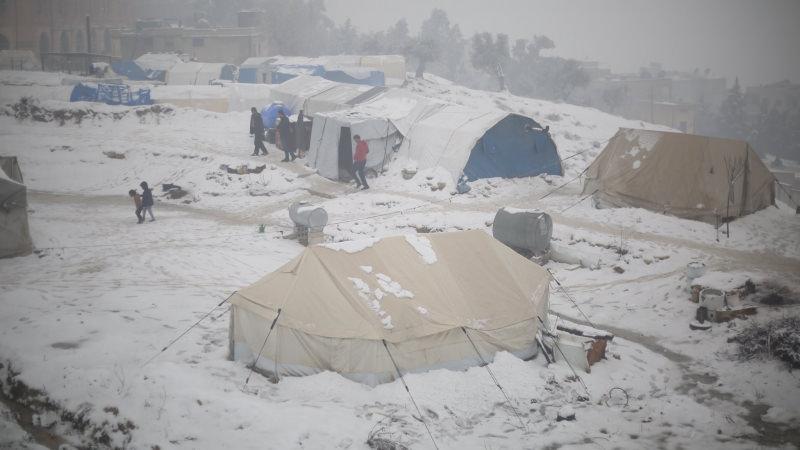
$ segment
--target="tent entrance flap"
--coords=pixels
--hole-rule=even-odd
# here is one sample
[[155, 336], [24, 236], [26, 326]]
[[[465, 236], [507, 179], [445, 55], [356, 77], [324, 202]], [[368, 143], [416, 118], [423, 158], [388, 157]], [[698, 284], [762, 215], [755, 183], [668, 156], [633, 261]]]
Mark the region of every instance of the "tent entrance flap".
[[350, 127], [341, 127], [340, 129], [338, 149], [339, 173], [339, 180], [344, 181], [349, 181], [352, 179], [353, 169], [353, 159], [352, 146], [351, 131]]
[[463, 172], [471, 181], [482, 178], [501, 177], [505, 178], [534, 176], [541, 174], [563, 175], [560, 159], [554, 145], [547, 132], [531, 119], [516, 115], [509, 115], [486, 132], [477, 142], [471, 153]]

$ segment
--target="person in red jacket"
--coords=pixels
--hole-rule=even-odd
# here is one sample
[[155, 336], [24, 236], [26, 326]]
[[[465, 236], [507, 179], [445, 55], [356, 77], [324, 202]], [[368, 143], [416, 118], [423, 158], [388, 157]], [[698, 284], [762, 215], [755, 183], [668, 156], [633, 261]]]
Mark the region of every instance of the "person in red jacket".
[[354, 140], [356, 143], [356, 147], [353, 158], [353, 165], [357, 187], [362, 187], [362, 190], [370, 189], [369, 188], [364, 172], [367, 160], [367, 155], [369, 152], [369, 148], [367, 142], [358, 135], [354, 135]]

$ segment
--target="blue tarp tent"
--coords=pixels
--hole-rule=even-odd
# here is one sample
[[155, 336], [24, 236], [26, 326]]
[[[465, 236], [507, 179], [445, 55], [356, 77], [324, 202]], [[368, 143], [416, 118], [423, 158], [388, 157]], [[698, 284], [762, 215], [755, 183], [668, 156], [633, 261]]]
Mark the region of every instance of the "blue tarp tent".
[[130, 106], [147, 105], [152, 104], [150, 93], [150, 89], [142, 88], [132, 93], [128, 85], [118, 84], [99, 84], [95, 87], [87, 84], [79, 83], [74, 87], [70, 96], [70, 102], [76, 102], [81, 101], [100, 102], [112, 105], [123, 105]]
[[440, 167], [448, 171], [455, 183], [463, 176], [471, 180], [493, 177], [525, 177], [543, 174], [563, 175], [563, 170], [556, 146], [547, 131], [531, 118], [493, 108], [484, 109], [452, 104], [432, 105], [433, 111], [426, 113], [409, 126], [399, 152], [417, 163], [420, 169]]
[[291, 64], [273, 64], [271, 67], [271, 84], [279, 84], [294, 78], [299, 75], [305, 75], [322, 76], [325, 71], [322, 65]]
[[142, 68], [136, 61], [128, 60], [124, 60], [120, 61], [116, 61], [111, 63], [112, 70], [117, 74], [125, 77], [131, 80], [144, 81], [153, 80], [164, 81], [166, 74], [166, 70], [152, 70]]
[[111, 67], [114, 72], [131, 80], [139, 80], [141, 81], [150, 79], [147, 72], [138, 65], [135, 61], [129, 60], [122, 60], [120, 61], [115, 61], [111, 63]]
[[251, 57], [244, 61], [239, 68], [238, 78], [238, 82], [243, 83], [260, 83], [265, 84], [269, 82], [271, 76], [270, 71], [270, 64], [271, 58], [265, 57]]
[[372, 69], [355, 67], [353, 68], [325, 68], [324, 72], [321, 76], [326, 79], [342, 83], [355, 84], [360, 84], [374, 86], [385, 86], [385, 77], [383, 71]]
[[275, 102], [270, 105], [265, 107], [261, 110], [262, 120], [264, 127], [268, 129], [275, 128], [278, 115], [279, 111], [283, 111], [288, 117], [292, 114], [291, 110], [285, 105], [281, 102]]
[[541, 174], [563, 175], [561, 162], [554, 143], [548, 133], [532, 119], [517, 115], [509, 115], [486, 132], [473, 148], [464, 170], [464, 174], [470, 181], [482, 178], [501, 177], [505, 178], [535, 176]]

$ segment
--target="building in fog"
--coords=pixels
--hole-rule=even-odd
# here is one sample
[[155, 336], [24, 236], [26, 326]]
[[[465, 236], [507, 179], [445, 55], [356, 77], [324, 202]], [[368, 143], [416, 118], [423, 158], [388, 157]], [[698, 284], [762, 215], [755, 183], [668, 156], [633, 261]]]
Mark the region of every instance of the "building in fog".
[[717, 110], [727, 95], [726, 79], [712, 77], [708, 74], [672, 72], [664, 71], [660, 65], [654, 63], [635, 74], [615, 74], [599, 68], [594, 62], [582, 63], [582, 67], [592, 78], [586, 87], [575, 90], [570, 100], [576, 103], [590, 106], [631, 119], [637, 119], [674, 128], [689, 133], [696, 132], [696, 118], [699, 112], [705, 110]]
[[265, 40], [261, 31], [253, 27], [184, 27], [179, 22], [163, 20], [159, 21], [139, 21], [135, 28], [116, 29], [112, 33], [112, 42], [113, 54], [124, 59], [134, 59], [148, 52], [159, 53], [182, 53], [197, 61], [239, 64], [248, 58], [264, 54], [267, 50]]
[[797, 109], [800, 105], [800, 84], [795, 84], [786, 80], [780, 82], [764, 85], [747, 87], [745, 93], [744, 97], [747, 113], [752, 115], [756, 115], [763, 111], [768, 111], [773, 109], [783, 112], [792, 109]]
[[[61, 52], [59, 53], [88, 52], [90, 43], [92, 53], [109, 54], [111, 50], [111, 29], [127, 26], [135, 15], [138, 5], [136, 1], [120, 0], [0, 0], [0, 49], [23, 50], [30, 50], [36, 53]], [[88, 32], [86, 17], [90, 17]]]

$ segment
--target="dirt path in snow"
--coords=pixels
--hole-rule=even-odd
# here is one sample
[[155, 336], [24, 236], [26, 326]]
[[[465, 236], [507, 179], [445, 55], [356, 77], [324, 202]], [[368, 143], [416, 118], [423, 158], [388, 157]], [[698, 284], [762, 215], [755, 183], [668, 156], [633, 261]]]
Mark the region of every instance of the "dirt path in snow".
[[[702, 404], [707, 398], [734, 404], [746, 410], [748, 414], [740, 416], [746, 420], [748, 425], [759, 432], [755, 435], [747, 435], [746, 437], [762, 445], [772, 446], [789, 444], [800, 445], [800, 429], [787, 427], [783, 424], [764, 421], [762, 417], [772, 405], [752, 402], [748, 400], [740, 401], [732, 394], [720, 391], [714, 387], [718, 381], [719, 377], [712, 373], [713, 369], [687, 355], [672, 350], [660, 344], [658, 339], [639, 332], [604, 324], [591, 324], [578, 317], [573, 317], [560, 313], [551, 313], [571, 322], [599, 328], [612, 333], [616, 336], [640, 345], [666, 358], [681, 367], [682, 383], [677, 388], [678, 392], [689, 396]], [[603, 393], [593, 393], [597, 396]]]

